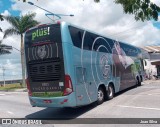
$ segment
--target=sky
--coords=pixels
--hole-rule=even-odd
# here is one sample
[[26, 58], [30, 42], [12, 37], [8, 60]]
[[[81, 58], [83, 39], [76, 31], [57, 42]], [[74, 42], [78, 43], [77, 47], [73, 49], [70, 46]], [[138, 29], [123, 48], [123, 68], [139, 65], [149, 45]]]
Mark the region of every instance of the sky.
[[[148, 45], [160, 45], [160, 17], [158, 21], [147, 21], [143, 22], [139, 21], [135, 22], [134, 15], [125, 14], [121, 5], [119, 4], [115, 4], [113, 0], [101, 0], [99, 4], [92, 2], [95, 0], [66, 0], [51, 0], [30, 0], [35, 4], [48, 10], [54, 13], [61, 14], [74, 14], [74, 17], [62, 17], [61, 21], [65, 21], [89, 30], [94, 31], [107, 37], [141, 47]], [[19, 0], [0, 0], [0, 13], [4, 15], [9, 15], [20, 16], [28, 13], [35, 12], [36, 14], [35, 19], [42, 23], [52, 23], [52, 21], [45, 16], [45, 12], [42, 10], [21, 1], [23, 0], [17, 1]], [[11, 55], [6, 55], [0, 56], [0, 80], [3, 80], [3, 73], [2, 68], [5, 68], [5, 79], [20, 79], [21, 77], [20, 51], [13, 49]], [[16, 35], [5, 38], [2, 43], [10, 45], [20, 50], [20, 37]], [[5, 21], [0, 22], [0, 27], [4, 30], [12, 26]], [[160, 6], [160, 0], [150, 0], [159, 6]], [[3, 37], [3, 33], [0, 33], [0, 39], [4, 38]]]

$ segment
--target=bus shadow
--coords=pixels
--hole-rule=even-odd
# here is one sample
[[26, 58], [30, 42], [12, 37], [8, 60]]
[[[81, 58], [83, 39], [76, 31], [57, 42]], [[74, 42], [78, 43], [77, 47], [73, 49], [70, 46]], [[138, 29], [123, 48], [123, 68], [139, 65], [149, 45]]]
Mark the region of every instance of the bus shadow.
[[47, 108], [37, 112], [35, 112], [24, 117], [27, 119], [45, 119], [56, 120], [60, 119], [58, 120], [65, 119], [74, 119], [91, 110], [97, 106], [94, 103], [89, 105], [76, 108]]
[[[93, 109], [98, 106], [95, 104], [97, 103], [92, 103], [92, 104], [80, 107], [74, 108], [47, 108], [33, 113], [26, 116], [24, 117], [27, 119], [43, 119], [56, 120], [69, 119], [67, 120], [72, 119], [74, 119]], [[128, 92], [129, 91], [134, 89], [140, 86], [134, 86], [129, 88], [128, 88], [115, 94], [115, 98], [118, 97], [118, 96]], [[109, 100], [104, 101], [106, 102]]]

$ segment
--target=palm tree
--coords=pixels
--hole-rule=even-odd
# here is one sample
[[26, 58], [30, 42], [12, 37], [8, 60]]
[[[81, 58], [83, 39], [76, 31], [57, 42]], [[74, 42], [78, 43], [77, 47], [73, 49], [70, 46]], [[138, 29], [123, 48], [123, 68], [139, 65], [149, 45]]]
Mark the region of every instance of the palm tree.
[[25, 86], [25, 69], [24, 54], [24, 42], [23, 38], [24, 36], [24, 32], [28, 29], [39, 24], [40, 23], [35, 20], [34, 19], [36, 15], [35, 13], [30, 13], [28, 14], [27, 14], [23, 16], [18, 17], [12, 16], [4, 16], [4, 19], [10, 23], [11, 25], [11, 27], [4, 31], [4, 38], [8, 37], [6, 36], [16, 35], [20, 35], [21, 39], [21, 58], [22, 70], [23, 86], [24, 88]]
[[[5, 20], [3, 19], [3, 15], [0, 14], [0, 21], [1, 21]], [[0, 28], [0, 32], [2, 32], [1, 26]]]
[[9, 51], [12, 50], [12, 47], [4, 44], [2, 44], [2, 40], [0, 40], [0, 55], [8, 54], [12, 53]]

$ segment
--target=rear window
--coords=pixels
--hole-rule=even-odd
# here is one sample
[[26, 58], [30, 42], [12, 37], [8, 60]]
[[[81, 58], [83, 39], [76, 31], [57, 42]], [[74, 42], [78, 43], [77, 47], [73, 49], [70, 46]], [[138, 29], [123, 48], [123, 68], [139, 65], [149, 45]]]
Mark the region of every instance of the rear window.
[[30, 45], [37, 44], [45, 42], [54, 43], [61, 43], [61, 36], [60, 25], [58, 24], [53, 24], [51, 25], [41, 26], [34, 29], [32, 29], [26, 32], [25, 39], [25, 43], [26, 45]]

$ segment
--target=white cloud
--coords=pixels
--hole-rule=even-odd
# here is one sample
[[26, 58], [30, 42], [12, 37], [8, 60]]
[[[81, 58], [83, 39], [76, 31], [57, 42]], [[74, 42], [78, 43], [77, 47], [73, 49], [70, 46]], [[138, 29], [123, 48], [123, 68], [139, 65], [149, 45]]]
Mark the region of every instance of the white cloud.
[[[136, 22], [133, 15], [124, 14], [122, 6], [120, 4], [116, 4], [115, 5], [114, 0], [110, 1], [103, 0], [99, 3], [98, 4], [93, 2], [93, 0], [78, 0], [80, 1], [71, 0], [66, 2], [66, 0], [59, 0], [49, 1], [51, 0], [39, 1], [33, 0], [32, 2], [39, 6], [44, 8], [52, 12], [57, 13], [68, 14], [72, 13], [76, 16], [72, 17], [63, 17], [63, 20], [82, 27], [91, 30], [109, 37], [113, 37], [115, 39], [133, 44], [137, 44], [142, 46], [148, 44], [152, 44], [157, 43], [157, 42], [160, 38], [156, 36], [160, 32], [156, 29], [158, 28], [153, 27], [152, 22], [139, 22], [141, 21]], [[20, 2], [16, 2], [12, 7], [12, 9], [22, 11], [22, 14], [25, 14], [29, 12], [36, 12], [37, 14], [36, 18], [37, 20], [43, 22], [41, 23], [53, 22], [46, 17], [45, 16], [46, 11], [45, 13], [43, 10], [37, 8], [37, 7], [29, 5], [30, 4]], [[158, 0], [157, 0], [152, 1], [156, 3], [158, 2], [159, 4]], [[117, 34], [118, 34], [118, 36], [110, 36]], [[150, 37], [152, 38], [147, 38]]]
[[160, 1], [158, 0], [152, 0], [150, 1], [156, 4], [156, 5], [160, 6]]

